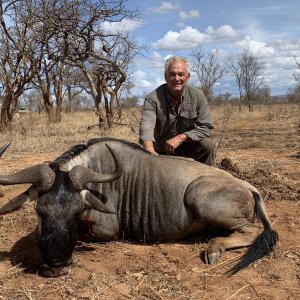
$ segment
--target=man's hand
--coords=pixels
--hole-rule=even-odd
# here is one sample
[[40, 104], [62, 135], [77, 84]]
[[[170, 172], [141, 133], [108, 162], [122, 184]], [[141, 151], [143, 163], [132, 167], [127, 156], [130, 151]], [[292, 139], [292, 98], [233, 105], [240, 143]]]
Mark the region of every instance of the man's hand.
[[190, 141], [190, 138], [186, 136], [188, 135], [182, 134], [180, 134], [166, 141], [164, 146], [164, 150], [167, 154], [172, 155], [174, 154], [175, 149], [179, 146], [184, 142], [186, 142]]
[[145, 149], [146, 150], [152, 154], [156, 155], [160, 155], [155, 151], [153, 144], [153, 141], [145, 141], [143, 144], [143, 146]]

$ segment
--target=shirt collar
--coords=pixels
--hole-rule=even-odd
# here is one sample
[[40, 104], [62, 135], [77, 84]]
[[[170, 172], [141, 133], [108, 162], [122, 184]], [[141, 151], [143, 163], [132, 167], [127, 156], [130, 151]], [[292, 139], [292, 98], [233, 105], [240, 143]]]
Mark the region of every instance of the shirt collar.
[[[167, 84], [165, 84], [165, 89], [167, 97], [168, 103], [171, 103], [171, 99], [172, 99], [171, 95], [168, 89]], [[187, 89], [185, 85], [184, 87], [180, 97], [181, 99], [181, 103], [182, 103], [187, 94]]]

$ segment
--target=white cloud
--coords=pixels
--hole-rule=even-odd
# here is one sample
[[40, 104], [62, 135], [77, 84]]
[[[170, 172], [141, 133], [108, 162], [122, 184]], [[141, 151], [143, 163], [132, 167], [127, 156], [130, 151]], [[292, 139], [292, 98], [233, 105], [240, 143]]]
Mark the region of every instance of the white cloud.
[[209, 41], [209, 36], [205, 34], [202, 33], [196, 29], [189, 26], [188, 26], [178, 32], [173, 31], [169, 31], [160, 39], [157, 42], [153, 43], [153, 47], [156, 49], [182, 50], [184, 49], [196, 47], [199, 43], [205, 43]]
[[119, 22], [110, 22], [106, 21], [104, 22], [100, 25], [101, 29], [108, 33], [116, 34], [122, 32], [127, 32], [132, 31], [142, 26], [143, 26], [144, 23], [140, 21], [131, 20], [127, 19], [124, 19]]
[[134, 87], [132, 91], [132, 94], [142, 98], [160, 85], [164, 83], [164, 81], [165, 83], [163, 66], [161, 65], [162, 66], [158, 69], [149, 70], [147, 73], [139, 70], [135, 72], [131, 75], [131, 79], [135, 82]]
[[[135, 82], [135, 86], [139, 88], [133, 93], [138, 95], [139, 93], [140, 92], [143, 91], [142, 93], [146, 90], [148, 90], [152, 88], [152, 84], [151, 81], [148, 80], [144, 77], [146, 77], [146, 73], [140, 70], [137, 71], [132, 73], [134, 74], [131, 75], [131, 79]], [[138, 93], [138, 89], [139, 91]]]
[[241, 35], [236, 31], [229, 25], [224, 25], [215, 29], [211, 26], [207, 27], [206, 31], [207, 32], [203, 33], [196, 29], [190, 26], [187, 26], [178, 32], [174, 31], [169, 31], [160, 39], [157, 42], [153, 43], [153, 47], [156, 49], [182, 50], [194, 48], [201, 43], [208, 43], [221, 41], [228, 40], [235, 40]]
[[155, 51], [149, 55], [139, 56], [135, 59], [135, 64], [134, 62], [135, 67], [140, 68], [140, 67], [144, 68], [155, 69], [160, 69], [160, 71], [163, 67], [165, 62], [165, 59], [159, 52]]
[[272, 47], [267, 45], [267, 44], [268, 43], [251, 40], [249, 36], [246, 36], [243, 40], [237, 41], [234, 44], [235, 46], [240, 48], [243, 49], [249, 49], [250, 53], [260, 58], [265, 58], [272, 57], [277, 54], [276, 53], [275, 49]]
[[182, 20], [194, 19], [199, 17], [199, 12], [196, 10], [191, 10], [188, 12], [180, 11], [179, 14], [179, 18]]
[[211, 26], [208, 26], [205, 31], [206, 31], [206, 33], [210, 35], [216, 39], [235, 39], [239, 37], [240, 35], [237, 31], [232, 28], [232, 26], [228, 25], [223, 25], [215, 29]]
[[177, 5], [175, 5], [170, 2], [164, 2], [164, 0], [160, 6], [153, 7], [148, 9], [148, 10], [152, 12], [161, 14], [170, 12], [171, 11], [178, 10], [181, 8]]
[[153, 52], [152, 52], [151, 56], [155, 61], [162, 62], [163, 61], [163, 57], [162, 56], [159, 52], [155, 51]]
[[132, 77], [139, 78], [144, 78], [146, 74], [144, 71], [140, 70], [137, 70], [139, 71], [134, 72], [132, 76]]
[[276, 57], [273, 61], [274, 64], [274, 61], [277, 65], [283, 67], [285, 69], [295, 69], [295, 65], [296, 66], [294, 58], [290, 56], [291, 57], [287, 57], [279, 56], [280, 57]]
[[285, 54], [286, 56], [290, 56], [298, 58], [300, 58], [300, 39], [291, 40], [287, 40], [281, 39], [280, 40], [276, 40], [273, 44], [281, 53], [281, 54]]
[[179, 22], [175, 25], [179, 28], [184, 28], [186, 26], [183, 22]]

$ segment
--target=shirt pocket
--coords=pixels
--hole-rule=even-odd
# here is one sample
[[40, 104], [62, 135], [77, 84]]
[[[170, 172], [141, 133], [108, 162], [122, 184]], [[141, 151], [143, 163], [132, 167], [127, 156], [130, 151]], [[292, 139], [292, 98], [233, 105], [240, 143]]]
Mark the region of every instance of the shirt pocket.
[[197, 112], [193, 111], [185, 110], [180, 112], [180, 120], [179, 133], [185, 132], [191, 130], [195, 128], [195, 122], [197, 118]]

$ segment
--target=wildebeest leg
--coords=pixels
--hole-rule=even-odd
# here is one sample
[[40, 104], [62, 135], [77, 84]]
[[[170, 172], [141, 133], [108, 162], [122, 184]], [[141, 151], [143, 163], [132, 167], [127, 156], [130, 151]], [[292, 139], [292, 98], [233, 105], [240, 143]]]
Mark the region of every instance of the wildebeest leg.
[[208, 248], [205, 254], [205, 262], [211, 264], [215, 263], [223, 252], [228, 249], [237, 248], [248, 246], [252, 244], [253, 242], [261, 232], [261, 229], [257, 226], [251, 224], [245, 228], [241, 230], [235, 231], [227, 237], [218, 237], [211, 240], [209, 244]]
[[209, 176], [203, 176], [193, 181], [186, 190], [185, 201], [186, 205], [190, 207], [197, 219], [200, 219], [204, 222], [221, 228], [233, 231], [228, 237], [217, 237], [211, 240], [210, 244], [206, 253], [206, 261], [211, 264], [216, 262], [220, 256], [226, 249], [242, 247], [248, 246], [252, 244], [262, 231], [258, 224], [253, 223], [255, 203], [253, 196], [245, 186], [238, 181], [228, 176], [223, 178], [221, 177], [217, 179]]

